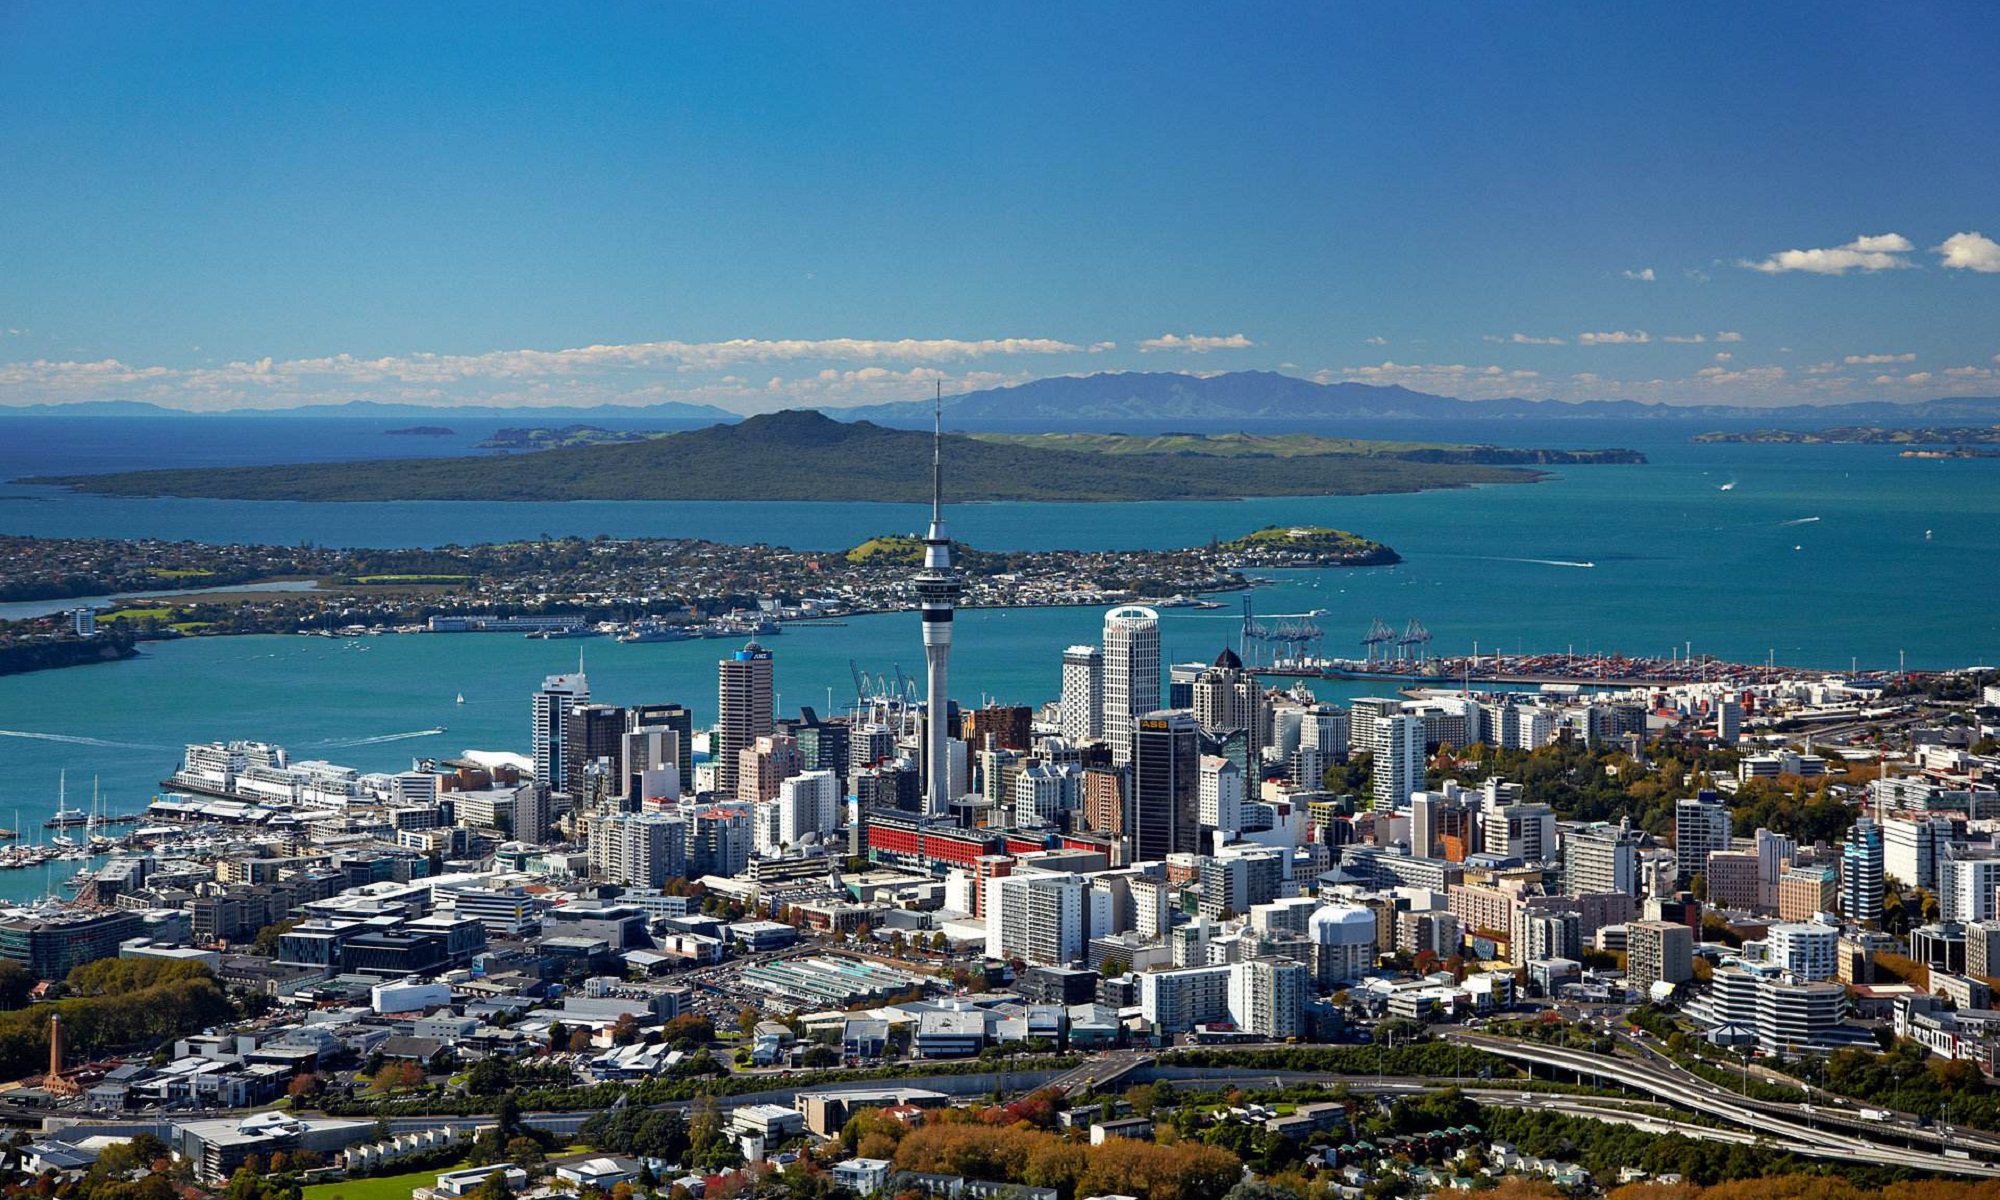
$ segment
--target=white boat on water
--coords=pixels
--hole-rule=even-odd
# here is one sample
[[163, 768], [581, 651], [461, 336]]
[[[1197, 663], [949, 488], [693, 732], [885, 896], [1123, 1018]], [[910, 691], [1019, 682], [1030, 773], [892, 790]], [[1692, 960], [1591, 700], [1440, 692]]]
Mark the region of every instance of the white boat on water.
[[59, 774], [59, 797], [57, 810], [44, 824], [45, 828], [62, 829], [85, 824], [89, 821], [89, 814], [83, 810], [68, 808], [66, 802], [66, 771]]

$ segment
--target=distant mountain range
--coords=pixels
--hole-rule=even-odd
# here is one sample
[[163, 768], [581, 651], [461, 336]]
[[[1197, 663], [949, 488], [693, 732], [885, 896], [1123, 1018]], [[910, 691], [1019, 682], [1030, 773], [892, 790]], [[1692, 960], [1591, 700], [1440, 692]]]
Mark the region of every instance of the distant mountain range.
[[[1577, 402], [1515, 398], [1464, 400], [1399, 387], [1345, 382], [1324, 384], [1274, 372], [1252, 371], [1201, 377], [1175, 373], [1116, 373], [1055, 377], [947, 398], [945, 406], [951, 425], [957, 429], [1047, 430], [1179, 422], [1192, 426], [1282, 425], [1331, 420], [1451, 419], [1456, 420], [1639, 419], [1685, 421], [1758, 421], [1770, 426], [2000, 422], [2000, 397], [1946, 398], [1910, 402], [1866, 401], [1823, 406], [1668, 405], [1614, 399]], [[700, 425], [740, 421], [742, 416], [712, 405], [672, 402], [643, 406], [605, 404], [569, 407], [440, 406], [362, 401], [281, 409], [241, 409], [202, 415], [133, 400], [0, 407], [0, 414], [133, 417], [187, 416], [501, 419], [517, 424], [613, 421], [623, 424]], [[932, 403], [915, 401], [820, 410], [837, 419], [904, 428], [929, 426]]]
[[[946, 399], [945, 411], [955, 427], [1013, 426], [1039, 428], [1124, 421], [1291, 422], [1337, 419], [1453, 419], [1607, 419], [1808, 421], [1817, 424], [1843, 424], [1882, 420], [1947, 420], [2000, 421], [2000, 397], [1939, 399], [1911, 403], [1863, 402], [1826, 406], [1803, 405], [1780, 407], [1646, 404], [1628, 400], [1569, 402], [1512, 398], [1468, 401], [1401, 388], [1346, 382], [1324, 384], [1271, 372], [1234, 372], [1204, 378], [1174, 373], [1109, 373], [1078, 377], [1053, 377]], [[926, 400], [834, 410], [832, 416], [900, 427], [929, 424], [933, 406]]]

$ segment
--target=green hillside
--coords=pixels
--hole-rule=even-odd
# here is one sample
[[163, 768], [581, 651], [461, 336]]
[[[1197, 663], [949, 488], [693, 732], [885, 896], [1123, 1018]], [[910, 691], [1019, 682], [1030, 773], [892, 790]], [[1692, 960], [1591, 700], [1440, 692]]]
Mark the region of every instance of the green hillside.
[[[499, 458], [408, 459], [277, 466], [156, 470], [97, 475], [41, 477], [27, 481], [114, 495], [317, 501], [453, 500], [505, 501], [658, 500], [924, 501], [929, 497], [930, 436], [926, 433], [885, 429], [865, 422], [843, 423], [814, 412], [790, 411], [632, 443], [566, 448]], [[1412, 491], [1486, 483], [1523, 483], [1542, 478], [1536, 471], [1458, 462], [1425, 462], [1353, 453], [1242, 454], [1226, 439], [1212, 452], [1182, 446], [1166, 453], [1106, 452], [1099, 448], [950, 436], [945, 441], [946, 484], [952, 501], [1111, 501], [1232, 498], [1257, 495], [1346, 495]]]

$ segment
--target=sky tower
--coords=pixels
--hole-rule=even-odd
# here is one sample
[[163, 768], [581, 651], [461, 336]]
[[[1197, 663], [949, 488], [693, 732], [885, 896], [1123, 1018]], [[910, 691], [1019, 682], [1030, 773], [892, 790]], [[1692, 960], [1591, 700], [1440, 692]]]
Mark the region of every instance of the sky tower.
[[951, 802], [948, 715], [948, 666], [955, 602], [964, 589], [960, 575], [952, 568], [950, 546], [941, 512], [942, 484], [941, 449], [941, 382], [934, 405], [933, 475], [933, 512], [925, 540], [924, 564], [913, 580], [921, 605], [923, 643], [927, 667], [927, 811], [934, 814], [947, 811]]

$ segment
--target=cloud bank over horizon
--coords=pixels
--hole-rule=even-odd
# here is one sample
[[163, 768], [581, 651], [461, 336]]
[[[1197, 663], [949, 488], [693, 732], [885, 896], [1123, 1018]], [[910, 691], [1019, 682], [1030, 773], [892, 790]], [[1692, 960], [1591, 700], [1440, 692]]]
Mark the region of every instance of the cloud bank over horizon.
[[[0, 408], [105, 400], [141, 401], [193, 412], [283, 408], [362, 401], [431, 406], [443, 413], [462, 406], [535, 407], [646, 406], [679, 401], [748, 414], [792, 407], [840, 408], [918, 399], [939, 385], [952, 394], [1016, 385], [1047, 376], [1161, 370], [1213, 377], [1224, 369], [1210, 362], [1176, 366], [1172, 357], [1201, 360], [1218, 351], [1274, 350], [1244, 335], [1168, 334], [1129, 341], [1029, 337], [668, 340], [569, 348], [366, 356], [345, 353], [292, 359], [271, 358], [188, 367], [48, 359], [0, 364]], [[1480, 335], [1477, 342], [1515, 352], [1560, 356], [1558, 363], [1383, 362], [1315, 367], [1295, 361], [1232, 361], [1227, 369], [1281, 370], [1316, 381], [1393, 386], [1467, 399], [1631, 399], [1651, 403], [1768, 405], [1973, 395], [2000, 391], [2000, 354], [1989, 361], [1918, 369], [1916, 353], [1856, 350], [1813, 365], [1736, 363], [1734, 354], [1674, 350], [1686, 358], [1679, 373], [1653, 375], [1613, 369], [1626, 355], [1659, 348], [1745, 342], [1737, 330], [1657, 335], [1633, 328], [1560, 335]]]

